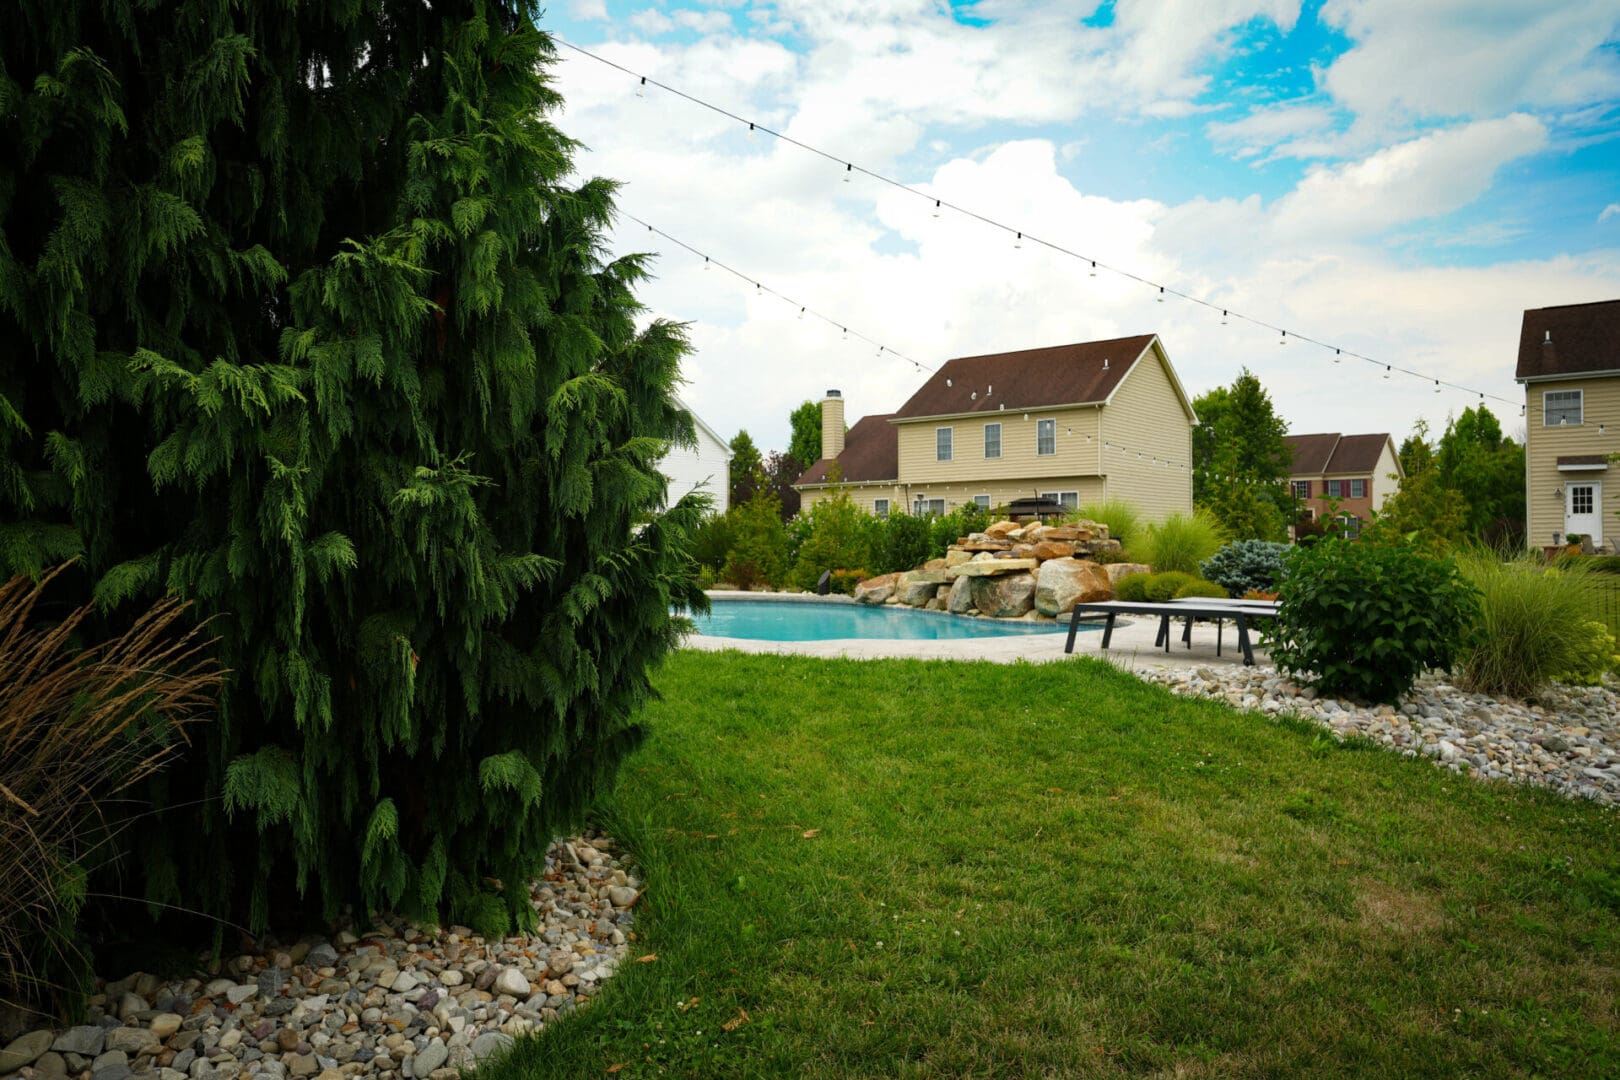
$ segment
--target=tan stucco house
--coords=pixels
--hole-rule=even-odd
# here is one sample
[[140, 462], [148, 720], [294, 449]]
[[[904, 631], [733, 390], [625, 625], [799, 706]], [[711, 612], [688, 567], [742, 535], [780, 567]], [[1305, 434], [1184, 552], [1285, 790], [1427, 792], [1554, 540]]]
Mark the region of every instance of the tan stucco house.
[[1525, 385], [1527, 536], [1532, 547], [1552, 544], [1555, 534], [1590, 536], [1598, 546], [1620, 535], [1620, 465], [1611, 459], [1620, 451], [1620, 300], [1526, 310], [1524, 314], [1515, 379]]
[[1330, 507], [1337, 505], [1337, 515], [1347, 535], [1359, 535], [1360, 529], [1391, 495], [1395, 494], [1405, 476], [1390, 433], [1355, 434], [1319, 433], [1286, 436], [1284, 441], [1292, 457], [1288, 487], [1301, 516], [1315, 520], [1325, 515]]
[[968, 501], [991, 507], [1044, 495], [1070, 509], [1111, 496], [1130, 500], [1148, 521], [1191, 510], [1191, 431], [1197, 417], [1157, 335], [1146, 335], [948, 360], [895, 413], [866, 415], [845, 433], [844, 398], [830, 390], [822, 404], [823, 455], [796, 483], [806, 510], [838, 483], [868, 512], [943, 513]]

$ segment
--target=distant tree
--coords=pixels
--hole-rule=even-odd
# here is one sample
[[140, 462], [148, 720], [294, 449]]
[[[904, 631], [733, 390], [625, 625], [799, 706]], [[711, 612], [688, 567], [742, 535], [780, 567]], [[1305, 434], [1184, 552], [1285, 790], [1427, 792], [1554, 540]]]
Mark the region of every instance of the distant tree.
[[1437, 469], [1425, 468], [1413, 475], [1409, 474], [1397, 492], [1386, 500], [1371, 526], [1363, 530], [1363, 536], [1371, 540], [1395, 542], [1411, 539], [1430, 549], [1445, 549], [1462, 542], [1467, 536], [1467, 507], [1463, 498], [1458, 492], [1442, 485]]
[[1464, 528], [1471, 536], [1482, 536], [1495, 522], [1523, 520], [1525, 512], [1524, 472], [1524, 448], [1504, 435], [1498, 421], [1485, 405], [1465, 410], [1449, 424], [1439, 443], [1435, 456], [1435, 468], [1441, 485], [1458, 493], [1464, 504]]
[[746, 503], [760, 486], [762, 473], [762, 456], [751, 437], [744, 428], [728, 444], [733, 455], [730, 465], [730, 503], [734, 506]]
[[1214, 497], [1213, 485], [1216, 479], [1213, 470], [1219, 439], [1218, 432], [1224, 431], [1230, 396], [1226, 387], [1217, 387], [1194, 399], [1193, 406], [1199, 422], [1192, 430], [1192, 453], [1194, 466], [1193, 489], [1193, 501], [1199, 505], [1208, 505]]
[[781, 517], [779, 501], [773, 491], [761, 484], [747, 501], [734, 506], [728, 515], [733, 529], [732, 546], [721, 574], [724, 579], [742, 589], [751, 589], [761, 585], [774, 587], [782, 584], [788, 570], [786, 534]]
[[817, 403], [806, 400], [789, 415], [792, 432], [788, 454], [806, 469], [821, 457], [821, 410]]
[[[1258, 378], [1245, 368], [1230, 387], [1218, 388], [1200, 397], [1193, 404], [1201, 422], [1194, 430], [1194, 501], [1211, 509], [1235, 539], [1280, 539], [1276, 523], [1287, 519], [1283, 509], [1291, 505], [1284, 485], [1292, 464], [1285, 440], [1287, 429]], [[1260, 512], [1254, 502], [1269, 503], [1277, 513]], [[1234, 488], [1246, 489], [1247, 494], [1239, 495]]]
[[1408, 477], [1414, 477], [1432, 466], [1434, 462], [1434, 451], [1428, 439], [1429, 431], [1427, 421], [1420, 418], [1415, 424], [1413, 431], [1401, 444], [1398, 455], [1403, 473]]
[[808, 466], [791, 455], [773, 451], [765, 456], [762, 471], [764, 482], [776, 495], [780, 504], [780, 513], [784, 521], [790, 520], [801, 511], [801, 495], [792, 487]]

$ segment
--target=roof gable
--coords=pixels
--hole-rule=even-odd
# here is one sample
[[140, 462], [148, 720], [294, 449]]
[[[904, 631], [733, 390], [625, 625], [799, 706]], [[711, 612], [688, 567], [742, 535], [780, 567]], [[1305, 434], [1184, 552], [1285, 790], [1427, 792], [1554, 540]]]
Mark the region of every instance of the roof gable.
[[[1373, 472], [1386, 445], [1393, 445], [1389, 433], [1345, 435], [1336, 432], [1286, 436], [1284, 441], [1292, 456], [1291, 475], [1325, 475]], [[1395, 468], [1400, 471], [1398, 455]]]
[[734, 455], [729, 446], [728, 442], [711, 427], [676, 394], [675, 399], [677, 405], [689, 414], [698, 433], [707, 434], [724, 452], [725, 456], [728, 461], [732, 459]]
[[1525, 380], [1620, 372], [1620, 299], [1601, 302], [1532, 309], [1524, 311], [1516, 374], [1516, 379]]
[[1130, 337], [953, 359], [941, 366], [893, 416], [895, 420], [1045, 408], [1063, 405], [1105, 403], [1151, 344], [1155, 335], [1139, 335]]
[[[898, 430], [890, 421], [894, 414], [874, 414], [863, 417], [846, 433], [844, 451], [835, 459], [839, 467], [839, 479], [845, 483], [893, 482], [898, 479]], [[794, 486], [829, 484], [832, 463], [829, 459], [819, 459], [800, 477]]]

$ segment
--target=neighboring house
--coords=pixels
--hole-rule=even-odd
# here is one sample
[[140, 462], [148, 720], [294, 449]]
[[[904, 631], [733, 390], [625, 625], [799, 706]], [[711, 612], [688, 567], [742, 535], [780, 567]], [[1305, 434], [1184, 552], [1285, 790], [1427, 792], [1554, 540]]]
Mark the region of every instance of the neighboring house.
[[669, 481], [668, 503], [672, 504], [690, 492], [701, 489], [712, 497], [714, 513], [726, 513], [729, 503], [729, 464], [733, 455], [727, 442], [677, 397], [677, 403], [692, 416], [697, 441], [695, 447], [673, 446], [660, 463], [660, 468]]
[[1394, 442], [1388, 433], [1357, 434], [1324, 433], [1286, 436], [1284, 442], [1293, 457], [1288, 486], [1300, 515], [1314, 521], [1328, 513], [1330, 503], [1337, 504], [1337, 514], [1346, 535], [1358, 536], [1362, 525], [1397, 491], [1404, 476]]
[[1620, 299], [1603, 302], [1525, 310], [1516, 369], [1516, 381], [1525, 384], [1527, 536], [1532, 547], [1552, 544], [1555, 533], [1590, 536], [1596, 545], [1617, 537], [1615, 510], [1620, 507], [1620, 466], [1610, 459], [1620, 451]]
[[861, 507], [882, 516], [890, 512], [943, 513], [967, 501], [993, 508], [1023, 498], [1047, 496], [1069, 508], [1113, 496], [1131, 501], [1150, 522], [1191, 509], [1191, 427], [1198, 421], [1157, 335], [1141, 336], [948, 360], [896, 413], [867, 415], [844, 434], [844, 401], [839, 391], [829, 391], [822, 405], [823, 455], [797, 482], [806, 510], [839, 482]]

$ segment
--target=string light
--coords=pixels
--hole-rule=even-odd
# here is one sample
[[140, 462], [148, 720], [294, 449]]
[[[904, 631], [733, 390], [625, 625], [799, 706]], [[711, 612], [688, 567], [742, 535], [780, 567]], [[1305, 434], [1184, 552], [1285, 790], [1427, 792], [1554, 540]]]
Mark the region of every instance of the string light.
[[1287, 342], [1287, 330], [1282, 330], [1279, 340], [1279, 346], [1286, 346]]
[[646, 90], [647, 80], [645, 76], [641, 76], [636, 91], [636, 97], [645, 99], [646, 95]]
[[1016, 249], [1022, 249], [1022, 233], [1017, 231], [1013, 246]]
[[[816, 146], [752, 121], [701, 98], [641, 74], [554, 34], [557, 43], [579, 54], [638, 79], [638, 91], [649, 82], [671, 94], [706, 109], [810, 153], [844, 166], [843, 182], [850, 183], [853, 172], [853, 162], [841, 159]], [[1089, 263], [1088, 276], [1096, 277], [1099, 266], [1130, 280], [1163, 289], [1162, 285], [1125, 269], [1106, 265], [1059, 244], [1031, 236], [1032, 240], [1055, 252]], [[943, 200], [879, 172], [864, 168], [862, 172], [876, 180], [909, 194], [934, 201], [936, 212], [943, 209]], [[966, 207], [952, 204], [952, 210], [988, 225], [1015, 233], [1017, 241], [1022, 241], [1022, 231]], [[1257, 317], [1223, 308], [1223, 326], [1227, 317], [1239, 318], [1262, 328], [1280, 330], [1279, 342], [1289, 333]], [[1355, 358], [1376, 366], [1381, 363], [1363, 354], [1336, 348], [1336, 355]], [[1212, 302], [1178, 291], [1180, 299], [1213, 309]], [[1435, 379], [1438, 386], [1447, 386], [1470, 393], [1483, 393], [1474, 388]], [[1334, 348], [1330, 343], [1296, 333], [1294, 337], [1323, 348]], [[1486, 396], [1509, 405], [1519, 405], [1518, 401], [1492, 394]], [[1432, 378], [1423, 373], [1403, 368], [1402, 373], [1420, 378]], [[1387, 373], [1393, 365], [1384, 364]]]
[[1156, 299], [1158, 303], [1165, 303], [1165, 288], [1160, 285]]
[[1335, 347], [1335, 354], [1333, 362], [1336, 365], [1341, 363], [1342, 357], [1341, 349]]

